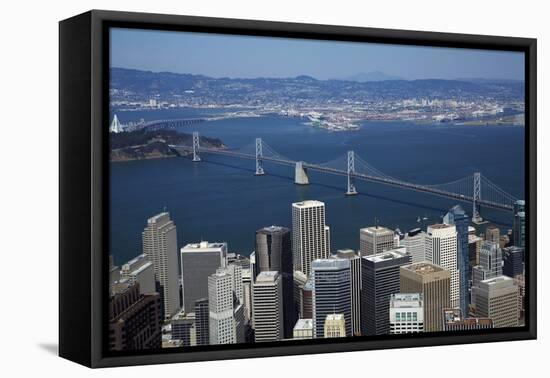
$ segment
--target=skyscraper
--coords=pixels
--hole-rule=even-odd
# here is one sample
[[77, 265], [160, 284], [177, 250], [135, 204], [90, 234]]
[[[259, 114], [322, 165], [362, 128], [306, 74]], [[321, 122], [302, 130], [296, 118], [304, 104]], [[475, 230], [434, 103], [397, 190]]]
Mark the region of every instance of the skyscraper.
[[209, 336], [209, 311], [208, 298], [201, 298], [195, 301], [195, 316], [196, 338], [196, 345], [210, 345]]
[[366, 256], [371, 255], [383, 252], [383, 251], [392, 249], [396, 246], [395, 244], [394, 231], [391, 230], [385, 227], [375, 226], [360, 229], [360, 256]]
[[515, 209], [519, 210], [514, 212], [513, 235], [513, 241], [515, 246], [525, 248], [525, 236], [526, 238], [525, 229], [525, 210], [524, 212], [525, 205], [524, 201], [518, 201], [523, 203], [523, 205], [517, 205], [516, 201]]
[[182, 309], [178, 314], [174, 315], [170, 322], [171, 328], [171, 334], [172, 340], [180, 340], [182, 346], [196, 346], [197, 344], [196, 336], [195, 313], [185, 313]]
[[457, 236], [457, 268], [459, 272], [459, 306], [464, 313], [468, 313], [469, 305], [469, 298], [468, 281], [470, 276], [469, 253], [469, 225], [470, 221], [468, 216], [460, 205], [454, 205], [443, 218], [444, 224], [455, 225]]
[[143, 252], [154, 265], [155, 276], [164, 305], [164, 318], [169, 319], [180, 310], [180, 297], [178, 281], [178, 269], [177, 240], [176, 227], [168, 212], [163, 212], [148, 219], [147, 225], [142, 233], [142, 238]]
[[390, 300], [389, 320], [390, 322], [390, 334], [418, 333], [424, 331], [424, 314], [423, 295], [419, 293], [399, 293], [391, 295]]
[[139, 283], [126, 282], [113, 284], [111, 288], [109, 304], [109, 349], [115, 351], [123, 351], [160, 348], [162, 344], [162, 304], [159, 293], [140, 294]]
[[277, 271], [263, 271], [257, 276], [253, 286], [253, 315], [255, 327], [255, 342], [276, 341], [280, 340], [284, 338], [283, 316], [283, 301], [282, 278]]
[[199, 243], [194, 243], [188, 244], [181, 248], [180, 253], [182, 280], [183, 307], [186, 312], [193, 312], [196, 300], [208, 297], [208, 277], [214, 273], [218, 268], [227, 266], [226, 258], [227, 258], [227, 243], [211, 243], [207, 241], [202, 241]]
[[480, 264], [472, 268], [473, 279], [472, 286], [478, 286], [480, 281], [495, 277], [502, 275], [502, 251], [497, 243], [488, 241], [482, 242], [479, 256]]
[[391, 295], [400, 292], [400, 267], [409, 264], [411, 260], [411, 256], [407, 254], [404, 247], [399, 248], [372, 255], [362, 257], [362, 309], [363, 335], [381, 335], [390, 333], [389, 310], [389, 303]]
[[327, 315], [335, 313], [344, 315], [346, 331], [346, 336], [351, 336], [351, 296], [350, 273], [350, 263], [348, 259], [333, 258], [331, 259], [318, 259], [313, 261], [311, 265], [312, 270], [313, 288], [313, 334], [314, 338], [324, 337], [324, 323]]
[[122, 265], [120, 272], [120, 275], [122, 279], [132, 283], [139, 282], [140, 293], [143, 294], [152, 293], [156, 292], [155, 273], [153, 263], [149, 260], [145, 254], [142, 254]]
[[324, 338], [335, 338], [346, 337], [345, 318], [343, 314], [330, 314], [326, 316], [324, 327]]
[[421, 262], [426, 260], [425, 253], [425, 233], [419, 228], [415, 228], [406, 234], [403, 240], [403, 245], [406, 247], [407, 253], [411, 254], [412, 262], [413, 263]]
[[357, 336], [361, 335], [361, 290], [362, 286], [361, 263], [361, 258], [354, 250], [348, 249], [346, 250], [338, 250], [336, 255], [338, 258], [347, 259], [350, 261], [350, 274], [351, 296], [351, 331], [353, 336]]
[[311, 272], [311, 262], [316, 259], [325, 259], [329, 257], [330, 251], [330, 244], [329, 230], [326, 225], [325, 220], [325, 205], [323, 202], [310, 200], [292, 204], [292, 229], [293, 235], [292, 240], [293, 250], [294, 270], [301, 270], [307, 277]]
[[404, 266], [400, 268], [400, 292], [405, 293], [422, 293], [424, 300], [424, 332], [434, 332], [442, 330], [442, 309], [450, 306], [450, 290], [451, 276], [450, 272], [437, 265], [427, 262], [423, 262]]
[[524, 266], [523, 259], [524, 261], [524, 249], [516, 246], [511, 246], [503, 249], [503, 274], [509, 277], [514, 278], [518, 275], [523, 274]]
[[208, 292], [209, 314], [209, 334], [210, 344], [229, 344], [236, 343], [237, 338], [235, 326], [234, 308], [233, 278], [228, 272], [221, 269], [208, 277]]
[[478, 287], [474, 288], [475, 292], [473, 298], [475, 302], [476, 316], [480, 317], [484, 317], [492, 319], [494, 328], [505, 327], [513, 327], [518, 326], [519, 315], [518, 296], [519, 292], [517, 287], [512, 278], [505, 276], [500, 276], [488, 279], [480, 282]]
[[279, 272], [282, 282], [283, 310], [282, 314], [284, 327], [284, 338], [291, 338], [296, 319], [296, 312], [294, 306], [293, 291], [294, 285], [291, 234], [288, 228], [277, 226], [269, 226], [256, 231], [255, 256], [258, 274], [265, 271], [275, 271]]
[[500, 241], [500, 231], [499, 229], [496, 225], [492, 224], [488, 226], [487, 227], [485, 231], [485, 240], [488, 241], [493, 242], [498, 244]]
[[436, 224], [428, 226], [426, 238], [426, 260], [445, 269], [450, 272], [451, 276], [450, 298], [452, 307], [459, 307], [460, 303], [460, 277], [457, 265], [457, 253], [458, 243], [456, 226], [447, 224]]
[[293, 275], [294, 283], [294, 304], [297, 314], [299, 318], [304, 318], [303, 309], [303, 290], [308, 280], [308, 278], [303, 272], [299, 271], [294, 271]]

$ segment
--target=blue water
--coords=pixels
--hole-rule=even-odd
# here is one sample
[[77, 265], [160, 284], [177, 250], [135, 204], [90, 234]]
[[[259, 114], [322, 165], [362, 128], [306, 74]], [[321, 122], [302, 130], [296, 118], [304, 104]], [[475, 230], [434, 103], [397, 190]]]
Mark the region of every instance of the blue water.
[[[230, 251], [248, 255], [254, 249], [254, 230], [271, 224], [291, 226], [291, 203], [307, 199], [315, 199], [325, 202], [327, 223], [331, 228], [331, 249], [359, 248], [359, 229], [374, 224], [376, 217], [382, 225], [404, 231], [418, 226], [417, 217], [428, 217], [427, 224], [438, 222], [447, 209], [454, 205], [453, 201], [415, 192], [360, 181], [356, 183], [359, 195], [351, 197], [345, 196], [347, 178], [310, 172], [310, 186], [294, 185], [294, 168], [265, 163], [266, 176], [254, 176], [254, 161], [203, 154], [200, 164], [185, 158], [177, 158], [111, 163], [111, 251], [118, 265], [141, 252], [141, 233], [147, 218], [167, 208], [177, 226], [179, 246], [201, 240], [228, 242]], [[365, 122], [359, 131], [334, 133], [300, 124], [300, 119], [273, 117], [234, 119], [195, 124], [181, 129], [185, 132], [199, 131], [201, 135], [219, 138], [231, 148], [239, 148], [260, 137], [280, 153], [293, 159], [320, 163], [334, 159], [351, 150], [386, 174], [419, 184], [433, 184], [451, 181], [479, 171], [503, 189], [519, 198], [523, 198], [524, 182], [524, 128], [516, 126], [479, 127], [451, 125], [421, 125], [403, 122]], [[511, 213], [482, 209], [482, 216], [506, 230], [512, 225]], [[117, 113], [122, 122], [133, 120], [167, 118], [163, 111]], [[193, 116], [191, 111], [174, 110], [167, 115], [174, 117]], [[467, 212], [471, 214], [471, 205], [463, 204]]]

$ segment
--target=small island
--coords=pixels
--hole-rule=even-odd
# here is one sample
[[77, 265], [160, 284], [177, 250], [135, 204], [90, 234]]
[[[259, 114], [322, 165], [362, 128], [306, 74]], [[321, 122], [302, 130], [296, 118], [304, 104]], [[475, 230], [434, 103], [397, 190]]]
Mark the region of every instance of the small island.
[[[138, 160], [162, 158], [174, 157], [188, 155], [180, 149], [177, 149], [171, 146], [192, 146], [192, 134], [180, 133], [177, 130], [167, 129], [156, 130], [152, 131], [143, 129], [129, 132], [110, 133], [110, 161], [114, 162]], [[200, 142], [203, 147], [225, 149], [226, 147], [219, 139], [213, 138], [201, 137]]]

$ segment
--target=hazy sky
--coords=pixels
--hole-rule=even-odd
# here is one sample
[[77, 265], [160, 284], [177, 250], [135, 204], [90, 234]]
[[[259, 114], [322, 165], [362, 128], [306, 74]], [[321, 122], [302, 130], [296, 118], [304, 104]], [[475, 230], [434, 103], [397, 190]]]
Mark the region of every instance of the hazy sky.
[[360, 73], [379, 71], [406, 79], [440, 78], [445, 79], [464, 78], [515, 79], [524, 80], [524, 53], [451, 48], [423, 47], [327, 41], [321, 41], [281, 38], [218, 35], [214, 34], [126, 29], [111, 29], [111, 66], [153, 71], [199, 74], [215, 77], [249, 78], [260, 77], [293, 77], [299, 75], [309, 75], [319, 79], [343, 78]]

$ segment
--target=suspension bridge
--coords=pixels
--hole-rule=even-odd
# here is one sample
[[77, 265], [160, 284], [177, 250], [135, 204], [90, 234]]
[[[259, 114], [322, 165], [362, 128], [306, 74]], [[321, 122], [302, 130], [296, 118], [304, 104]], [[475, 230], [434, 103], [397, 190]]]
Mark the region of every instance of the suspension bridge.
[[256, 138], [254, 142], [236, 150], [201, 147], [199, 134], [194, 131], [192, 146], [170, 146], [173, 148], [187, 152], [192, 154], [193, 161], [197, 162], [201, 161], [201, 154], [213, 154], [255, 161], [255, 175], [265, 175], [264, 162], [269, 162], [294, 167], [296, 184], [305, 185], [309, 184], [308, 170], [347, 177], [347, 195], [357, 195], [355, 180], [361, 180], [406, 189], [472, 204], [472, 221], [481, 223], [480, 207], [488, 208], [506, 211], [513, 211], [515, 202], [519, 200], [495, 184], [479, 172], [447, 183], [428, 185], [411, 183], [388, 175], [380, 171], [364, 160], [353, 151], [349, 151], [344, 155], [325, 163], [312, 163], [294, 160], [278, 153], [260, 138]]

